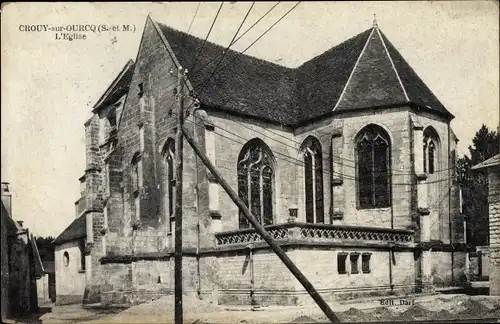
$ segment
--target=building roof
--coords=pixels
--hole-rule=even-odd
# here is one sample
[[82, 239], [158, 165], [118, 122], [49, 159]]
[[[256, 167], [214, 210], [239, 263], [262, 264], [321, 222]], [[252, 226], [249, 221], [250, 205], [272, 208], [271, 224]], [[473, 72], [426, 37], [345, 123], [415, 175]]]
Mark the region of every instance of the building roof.
[[[216, 73], [210, 78], [222, 55], [225, 48], [207, 41], [203, 47], [204, 40], [174, 29], [163, 24], [156, 23], [180, 64], [190, 72], [188, 77], [201, 104], [233, 113], [264, 119], [286, 125], [295, 126], [332, 113], [381, 106], [411, 103], [423, 109], [452, 118], [453, 117], [408, 64], [397, 50], [376, 26], [349, 39], [306, 62], [297, 68], [289, 68], [231, 50], [228, 50]], [[196, 62], [193, 72], [191, 66]]]
[[99, 110], [103, 107], [115, 102], [119, 99], [124, 95], [128, 93], [129, 86], [132, 79], [135, 65], [133, 60], [129, 60], [122, 69], [118, 75], [113, 81], [105, 92], [100, 98], [94, 106], [93, 111]]
[[36, 242], [35, 238], [31, 234], [30, 241], [32, 245], [35, 268], [35, 277], [40, 278], [45, 272], [44, 268], [39, 252]]
[[85, 237], [87, 236], [86, 227], [86, 218], [85, 213], [74, 220], [53, 242], [54, 245], [60, 245], [67, 242]]
[[476, 165], [471, 168], [472, 170], [476, 170], [486, 168], [500, 165], [500, 154], [497, 154], [481, 163], [480, 163]]

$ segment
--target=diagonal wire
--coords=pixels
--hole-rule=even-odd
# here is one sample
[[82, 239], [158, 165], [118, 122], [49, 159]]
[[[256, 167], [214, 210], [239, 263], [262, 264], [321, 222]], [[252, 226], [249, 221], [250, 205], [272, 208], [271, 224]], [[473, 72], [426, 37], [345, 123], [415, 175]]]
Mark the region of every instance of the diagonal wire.
[[224, 4], [224, 2], [222, 2], [217, 11], [216, 15], [213, 20], [212, 24], [203, 42], [203, 43], [196, 56], [194, 62], [189, 70], [193, 70], [194, 66], [195, 66], [200, 55], [205, 45], [208, 38], [209, 37], [221, 10]]
[[256, 25], [271, 12], [274, 8], [280, 4], [280, 1], [279, 1], [272, 7], [262, 16], [253, 24], [235, 40], [234, 41], [232, 44], [234, 44], [250, 31]]
[[189, 33], [192, 27], [194, 21], [197, 15], [199, 8], [201, 4], [201, 2], [198, 2], [198, 4], [193, 17], [190, 23], [189, 27], [187, 31], [187, 35]]
[[[390, 252], [389, 256], [386, 256], [381, 260], [374, 265], [370, 266], [371, 270], [377, 268], [382, 265], [388, 260], [390, 261], [388, 262], [393, 262], [392, 258], [393, 254], [391, 253]], [[435, 205], [439, 206], [443, 203], [445, 199], [449, 197], [451, 191], [447, 190], [446, 191]], [[369, 286], [373, 286], [365, 280], [368, 279], [360, 276], [356, 278], [356, 279], [361, 281]], [[241, 144], [244, 144], [232, 138], [230, 138], [220, 133], [214, 132], [218, 135]], [[441, 219], [439, 216], [429, 227], [429, 230], [433, 228]], [[186, 121], [192, 124], [196, 127], [204, 127], [201, 125], [199, 125], [189, 120]], [[337, 281], [344, 280], [347, 278], [343, 276]], [[449, 179], [444, 179], [445, 182]]]
[[[300, 1], [299, 1], [290, 9], [274, 23], [267, 29], [256, 39], [242, 51], [237, 53], [234, 58], [225, 65], [218, 71], [220, 72], [230, 65], [243, 54], [247, 51], [254, 45], [264, 36], [275, 26], [282, 20], [292, 11], [302, 2]], [[204, 81], [207, 83], [209, 81], [208, 79]]]
[[[231, 138], [229, 136], [214, 130], [213, 133], [243, 146], [249, 139], [228, 130], [222, 127], [218, 126], [217, 128], [231, 135]], [[277, 157], [279, 159], [293, 164], [299, 166], [304, 166], [304, 161], [286, 154], [276, 151], [272, 151]], [[327, 170], [323, 169], [322, 172], [325, 175], [335, 174], [341, 176], [345, 179], [351, 180], [358, 183], [361, 181], [354, 176], [333, 170]], [[439, 183], [450, 181], [454, 177], [447, 177], [442, 179], [431, 181], [427, 181], [426, 184]], [[412, 182], [400, 182], [402, 183], [391, 182], [391, 186], [408, 186], [416, 184]], [[185, 122], [189, 123], [197, 127], [203, 127], [190, 120], [186, 119]], [[178, 114], [172, 111], [172, 115], [176, 116]]]
[[[231, 64], [242, 55], [256, 43], [265, 35], [275, 26], [282, 20], [302, 2], [300, 1], [299, 1], [290, 9], [274, 23], [255, 40], [241, 52], [237, 52], [237, 53], [234, 58], [230, 61], [217, 72], [220, 72], [225, 69], [225, 68]], [[185, 109], [188, 111], [195, 102], [194, 99], [191, 104]], [[204, 81], [205, 85], [210, 81], [210, 78], [208, 78]], [[216, 74], [214, 74], [210, 77], [212, 77]], [[203, 46], [205, 43], [204, 41]]]
[[[252, 29], [264, 18], [281, 2], [278, 2], [272, 7], [244, 32], [238, 38], [234, 40], [230, 46], [234, 45], [237, 42]], [[205, 64], [201, 67], [195, 71], [190, 74], [196, 74], [208, 68], [210, 65], [224, 54], [224, 50], [223, 52], [216, 56], [212, 58]], [[164, 88], [169, 88], [176, 85], [178, 81], [175, 81]], [[199, 87], [200, 84], [195, 85]], [[170, 98], [173, 97], [172, 95]]]
[[[262, 35], [249, 45], [246, 49], [233, 58], [233, 60], [226, 64], [219, 72], [230, 65], [237, 59], [239, 54], [241, 55], [251, 47], [261, 38], [272, 28], [278, 23], [296, 7], [300, 2], [300, 1], [296, 4], [286, 13], [277, 21], [265, 31]], [[239, 37], [233, 41], [230, 44], [227, 48], [222, 54], [222, 58], [219, 62], [217, 66], [219, 66], [228, 50], [230, 46], [235, 43], [247, 32], [252, 28], [268, 14], [272, 10], [279, 4], [279, 2], [271, 8], [259, 19]], [[286, 146], [293, 148], [296, 148], [291, 145], [278, 140], [263, 133], [253, 129], [237, 121], [236, 122], [246, 128]], [[341, 159], [341, 160], [351, 163], [348, 163], [343, 163], [343, 167], [355, 168], [355, 165], [349, 164], [353, 163], [357, 163], [353, 160], [342, 157], [333, 156]], [[279, 136], [298, 144], [302, 144], [297, 141], [292, 139], [287, 138], [283, 135], [272, 131], [273, 130], [266, 129], [271, 133]], [[395, 169], [391, 170], [399, 174], [406, 174], [413, 175], [413, 173], [405, 170]], [[210, 80], [216, 73], [214, 73], [217, 67], [216, 67], [210, 76], [205, 81], [202, 89], [203, 91]], [[436, 170], [435, 173], [448, 171], [454, 168], [447, 168], [449, 169]], [[210, 63], [204, 65], [199, 71], [207, 67], [207, 66], [213, 62], [208, 62]], [[330, 152], [323, 151], [324, 154], [330, 155]], [[186, 109], [189, 109], [194, 103], [193, 103]]]
[[[255, 0], [248, 10], [239, 27], [233, 37], [231, 41], [224, 51], [219, 61], [213, 70], [211, 74], [207, 80], [209, 80], [213, 77], [216, 72], [218, 67], [219, 67], [230, 48], [235, 42], [235, 40], [238, 34], [246, 20], [251, 11], [255, 4]], [[201, 94], [205, 88], [205, 87], [208, 83], [208, 81], [206, 81], [200, 90], [198, 94]]]

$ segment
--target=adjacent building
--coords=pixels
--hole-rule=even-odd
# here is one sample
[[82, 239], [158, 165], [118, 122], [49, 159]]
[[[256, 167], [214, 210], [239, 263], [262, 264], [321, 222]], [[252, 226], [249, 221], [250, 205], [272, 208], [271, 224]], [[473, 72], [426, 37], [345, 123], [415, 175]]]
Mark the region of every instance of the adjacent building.
[[2, 181], [1, 224], [1, 312], [2, 320], [26, 315], [38, 311], [37, 292], [37, 287], [36, 282], [42, 275], [42, 266], [34, 238], [30, 234], [28, 229], [23, 227], [23, 221], [14, 221], [12, 218], [12, 198], [8, 183]]
[[500, 295], [500, 154], [498, 154], [473, 167], [472, 170], [487, 170], [488, 178], [488, 193], [489, 215], [489, 239], [488, 256], [486, 259], [489, 264], [488, 270], [490, 295]]
[[43, 269], [42, 269], [40, 278], [38, 278], [36, 284], [37, 284], [37, 288], [38, 304], [41, 305], [49, 303], [52, 303], [56, 301], [55, 286], [55, 274], [54, 261], [42, 261], [42, 265]]
[[90, 261], [89, 251], [87, 247], [87, 218], [85, 214], [82, 214], [73, 221], [53, 242], [55, 249], [54, 265], [56, 278], [56, 305], [60, 305], [82, 303], [85, 292], [86, 283], [90, 281], [89, 277], [90, 271], [87, 271], [87, 265]]
[[[145, 301], [174, 291], [174, 246], [175, 154], [177, 69], [181, 66], [188, 68], [185, 126], [204, 152], [259, 220], [326, 299], [349, 298], [370, 294], [400, 294], [461, 285], [465, 277], [466, 248], [454, 169], [456, 138], [450, 126], [453, 117], [376, 25], [294, 68], [290, 68], [238, 53], [171, 28], [148, 17], [136, 60], [128, 62], [94, 107], [92, 116], [85, 125], [87, 169], [81, 178], [82, 194], [77, 204], [77, 217], [56, 241], [56, 268], [58, 301], [61, 294], [77, 295], [89, 302], [128, 304]], [[227, 304], [282, 304], [295, 305], [313, 302], [305, 290], [249, 224], [186, 142], [184, 146], [183, 201], [183, 285], [185, 293]]]

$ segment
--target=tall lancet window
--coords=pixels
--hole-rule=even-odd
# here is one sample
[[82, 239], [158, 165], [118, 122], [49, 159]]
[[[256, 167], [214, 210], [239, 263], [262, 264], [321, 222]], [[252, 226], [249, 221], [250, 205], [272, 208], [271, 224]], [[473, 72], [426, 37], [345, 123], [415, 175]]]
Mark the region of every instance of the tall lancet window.
[[[273, 223], [273, 206], [274, 202], [273, 198], [274, 184], [274, 158], [270, 150], [265, 143], [258, 139], [254, 139], [245, 144], [239, 155], [237, 167], [238, 179], [238, 192], [239, 196], [261, 224], [265, 225], [269, 225]], [[240, 228], [248, 228], [250, 225], [240, 210], [239, 221]]]
[[169, 223], [169, 230], [172, 231], [172, 222], [174, 214], [175, 186], [175, 141], [171, 138], [167, 140], [163, 149], [163, 154], [165, 170], [164, 193], [164, 200], [166, 215], [167, 219]]
[[302, 149], [304, 156], [304, 173], [305, 187], [305, 200], [306, 222], [311, 223], [324, 223], [324, 208], [323, 185], [322, 151], [320, 142], [315, 138], [309, 135], [302, 145]]
[[435, 173], [437, 164], [437, 147], [439, 142], [437, 132], [431, 127], [427, 127], [424, 132], [424, 138], [423, 149], [424, 163], [423, 167], [424, 169], [424, 173], [433, 174]]
[[358, 192], [358, 204], [359, 208], [378, 208], [389, 207], [391, 202], [390, 195], [391, 172], [390, 157], [390, 143], [389, 138], [385, 131], [379, 126], [371, 125], [366, 127], [358, 134], [356, 144], [357, 152], [357, 170]]
[[139, 152], [137, 152], [134, 156], [132, 160], [131, 167], [131, 177], [132, 191], [133, 193], [137, 193], [142, 185], [141, 180], [141, 156]]
[[132, 193], [134, 198], [135, 212], [135, 216], [137, 220], [140, 219], [140, 209], [141, 211], [140, 202], [140, 190], [142, 186], [142, 169], [141, 156], [138, 151], [134, 156], [132, 160], [131, 167], [131, 177]]

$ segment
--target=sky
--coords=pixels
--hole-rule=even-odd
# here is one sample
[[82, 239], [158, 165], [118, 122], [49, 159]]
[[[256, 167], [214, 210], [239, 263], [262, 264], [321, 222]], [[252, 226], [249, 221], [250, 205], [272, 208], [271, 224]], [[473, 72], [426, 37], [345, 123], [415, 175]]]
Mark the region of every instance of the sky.
[[[24, 225], [38, 236], [57, 236], [75, 218], [74, 203], [79, 197], [79, 177], [83, 175], [85, 164], [84, 139], [84, 123], [91, 115], [92, 107], [129, 59], [135, 59], [144, 25], [149, 13], [154, 20], [187, 32], [198, 6], [198, 2], [172, 3], [13, 3], [2, 6], [1, 33], [1, 179], [10, 183], [13, 199], [13, 219], [25, 221]], [[476, 131], [484, 124], [495, 130], [499, 123], [499, 10], [497, 1], [472, 1], [348, 2], [303, 2], [245, 53], [286, 66], [295, 67], [349, 38], [372, 27], [375, 13], [379, 27], [428, 86], [455, 117], [451, 124], [459, 139], [458, 150], [460, 155], [465, 154]], [[225, 46], [229, 43], [252, 2], [225, 2], [208, 40]], [[82, 32], [87, 38], [72, 41], [56, 39], [56, 31], [26, 32], [24, 25], [66, 26], [75, 24], [88, 25], [132, 25], [133, 31]], [[232, 48], [241, 52], [297, 2], [282, 2]], [[204, 39], [221, 3], [201, 3], [189, 33]], [[276, 3], [257, 1], [241, 30], [246, 29]]]

